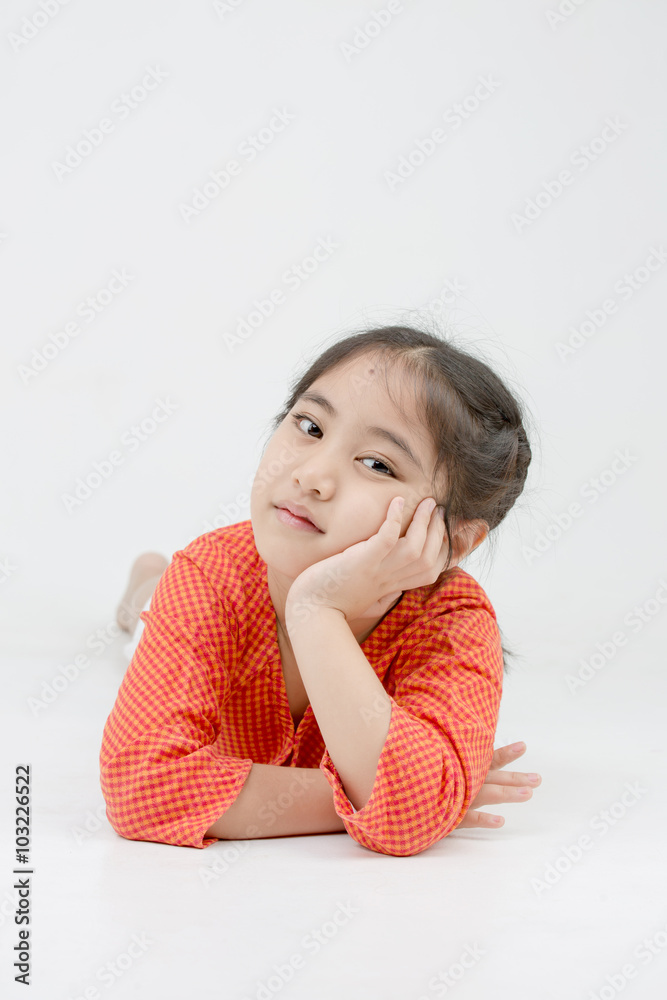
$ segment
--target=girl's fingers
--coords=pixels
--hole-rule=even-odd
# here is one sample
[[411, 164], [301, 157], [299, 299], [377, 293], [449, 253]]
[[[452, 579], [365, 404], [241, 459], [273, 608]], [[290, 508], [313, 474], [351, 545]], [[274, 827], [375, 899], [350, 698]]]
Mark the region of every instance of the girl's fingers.
[[399, 539], [402, 526], [402, 517], [405, 501], [404, 497], [394, 497], [390, 504], [384, 521], [380, 528], [379, 533], [384, 537], [386, 542], [393, 548]]
[[394, 519], [398, 521], [399, 528], [402, 522], [402, 517], [403, 511], [405, 504], [405, 498], [399, 496], [391, 501], [394, 505]]
[[488, 813], [478, 811], [479, 807], [491, 804], [528, 801], [532, 798], [532, 790], [541, 784], [541, 776], [537, 774], [500, 770], [507, 764], [517, 759], [525, 752], [526, 746], [522, 742], [517, 750], [513, 750], [511, 744], [495, 750], [487, 777], [479, 792], [459, 827], [476, 828], [490, 828], [497, 829], [504, 825], [504, 818]]
[[446, 559], [446, 548], [443, 544], [444, 522], [437, 513], [435, 499], [431, 497], [423, 500], [417, 505], [403, 540], [403, 559], [407, 554], [410, 561], [405, 564], [406, 569], [414, 563], [415, 569], [411, 576], [404, 578], [404, 589], [413, 589], [431, 581], [425, 579], [424, 566], [436, 565], [438, 576], [444, 567]]
[[490, 769], [485, 780], [485, 782], [511, 786], [525, 786], [536, 787], [541, 784], [541, 777], [539, 774], [519, 772], [509, 772]]
[[504, 825], [504, 818], [493, 814], [473, 810], [467, 812], [464, 818], [456, 829], [467, 828], [489, 828], [498, 829]]
[[410, 523], [406, 532], [405, 538], [414, 550], [414, 557], [415, 561], [420, 558], [431, 521], [432, 513], [435, 508], [435, 499], [431, 497], [422, 500], [417, 506], [414, 512]]
[[517, 759], [525, 753], [526, 747], [525, 743], [521, 743], [520, 748], [516, 751], [512, 749], [512, 745], [507, 745], [494, 750], [494, 752], [490, 767], [493, 770], [501, 768], [505, 766], [512, 761]]
[[520, 802], [529, 801], [532, 797], [533, 793], [533, 789], [527, 786], [517, 787], [505, 785], [485, 783], [472, 804], [476, 808], [482, 805]]

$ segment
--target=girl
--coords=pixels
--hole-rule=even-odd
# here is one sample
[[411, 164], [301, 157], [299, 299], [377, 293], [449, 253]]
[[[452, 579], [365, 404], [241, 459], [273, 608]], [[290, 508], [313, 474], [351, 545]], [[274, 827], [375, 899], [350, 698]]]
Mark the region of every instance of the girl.
[[119, 625], [131, 632], [140, 606], [143, 629], [104, 730], [100, 758], [101, 784], [111, 825], [124, 838], [203, 848], [219, 840], [347, 831], [362, 847], [399, 857], [418, 854], [459, 826], [484, 825], [493, 818], [471, 807], [514, 798], [510, 788], [526, 785], [531, 776], [499, 772], [518, 753], [507, 747], [492, 753], [505, 667], [500, 632], [487, 594], [458, 564], [498, 526], [523, 490], [531, 455], [518, 402], [488, 366], [443, 339], [410, 327], [384, 327], [349, 336], [326, 349], [294, 384], [284, 409], [277, 415], [251, 489], [251, 519], [203, 534], [167, 561], [151, 553], [137, 561], [118, 615]]

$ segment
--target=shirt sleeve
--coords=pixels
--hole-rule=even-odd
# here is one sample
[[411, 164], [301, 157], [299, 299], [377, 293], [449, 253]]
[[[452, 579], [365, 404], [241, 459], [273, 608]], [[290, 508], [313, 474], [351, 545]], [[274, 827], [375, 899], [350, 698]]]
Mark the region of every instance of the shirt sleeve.
[[149, 611], [141, 613], [144, 631], [121, 684], [113, 708], [105, 724], [100, 755], [100, 779], [110, 825], [123, 838], [203, 848], [215, 843], [217, 838], [204, 838], [205, 831], [223, 814], [239, 794], [254, 762], [221, 754], [215, 745], [220, 729], [220, 708], [229, 692], [229, 664], [233, 663], [236, 647], [234, 618], [200, 569], [189, 557], [177, 551], [156, 587]]
[[392, 702], [390, 726], [380, 758], [370, 799], [356, 812], [344, 791], [342, 780], [326, 747], [320, 766], [332, 788], [336, 813], [343, 819], [347, 832], [361, 845], [379, 853], [400, 856], [416, 855], [452, 832], [461, 821], [482, 786], [490, 765], [502, 691], [503, 664], [500, 634], [494, 614], [482, 607], [448, 613], [428, 621], [401, 649], [393, 666], [394, 678], [386, 687]]

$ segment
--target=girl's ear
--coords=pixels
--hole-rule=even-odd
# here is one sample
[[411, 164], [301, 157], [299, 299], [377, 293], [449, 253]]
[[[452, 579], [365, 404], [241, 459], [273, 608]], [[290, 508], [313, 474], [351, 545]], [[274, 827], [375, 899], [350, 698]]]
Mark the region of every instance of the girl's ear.
[[480, 519], [465, 522], [456, 530], [452, 544], [452, 555], [450, 567], [456, 566], [477, 547], [482, 543], [487, 536], [489, 531], [488, 524]]

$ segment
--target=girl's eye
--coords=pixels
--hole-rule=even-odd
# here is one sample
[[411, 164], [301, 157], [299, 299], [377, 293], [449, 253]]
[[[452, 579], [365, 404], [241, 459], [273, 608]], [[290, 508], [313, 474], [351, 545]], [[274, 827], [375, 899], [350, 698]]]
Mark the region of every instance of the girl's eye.
[[317, 427], [317, 426], [311, 419], [304, 416], [296, 414], [294, 416], [294, 420], [298, 427], [301, 423], [301, 422], [306, 421], [312, 425], [312, 426]]
[[386, 471], [381, 474], [386, 475], [394, 476], [393, 472], [382, 460], [371, 457], [362, 459], [362, 461], [369, 461], [377, 463], [383, 466]]
[[[381, 472], [381, 475], [388, 476], [386, 475], [393, 476], [395, 475], [393, 471], [384, 461], [374, 457], [368, 457], [361, 460], [374, 462], [383, 466], [386, 472]], [[317, 424], [309, 418], [300, 414], [294, 414], [293, 416], [296, 426], [299, 427], [304, 421], [321, 432]], [[371, 470], [375, 472], [380, 470]]]

